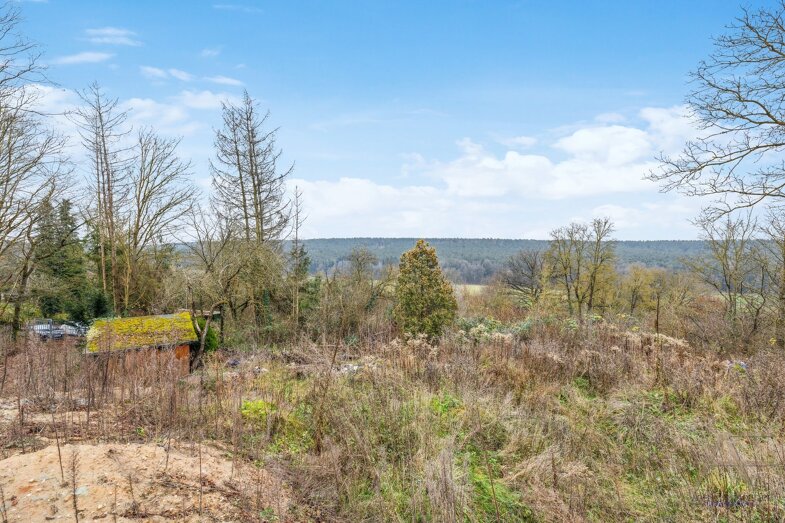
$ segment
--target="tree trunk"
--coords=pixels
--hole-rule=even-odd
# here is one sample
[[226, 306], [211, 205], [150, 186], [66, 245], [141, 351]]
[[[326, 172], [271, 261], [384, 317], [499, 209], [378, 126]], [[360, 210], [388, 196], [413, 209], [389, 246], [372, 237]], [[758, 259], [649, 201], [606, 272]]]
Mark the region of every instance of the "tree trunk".
[[220, 340], [220, 346], [224, 346], [225, 339], [224, 332], [224, 322], [225, 308], [223, 304], [219, 306], [220, 320], [220, 334], [219, 332]]
[[780, 273], [780, 279], [777, 300], [777, 316], [775, 337], [777, 348], [785, 350], [785, 240], [783, 240], [782, 247], [782, 253], [780, 261], [782, 265]]
[[14, 306], [12, 324], [12, 341], [16, 342], [19, 333], [21, 329], [21, 310], [24, 300], [31, 271], [29, 256], [25, 261], [24, 265], [22, 269], [20, 285], [18, 294], [14, 302]]

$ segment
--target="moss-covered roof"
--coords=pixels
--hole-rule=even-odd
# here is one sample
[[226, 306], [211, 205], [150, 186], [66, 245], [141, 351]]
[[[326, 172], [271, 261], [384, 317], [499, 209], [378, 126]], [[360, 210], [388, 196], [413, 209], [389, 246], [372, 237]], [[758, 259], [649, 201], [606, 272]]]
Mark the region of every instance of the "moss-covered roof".
[[99, 319], [94, 322], [87, 335], [86, 346], [87, 352], [94, 352], [114, 351], [145, 347], [152, 347], [171, 346], [194, 342], [198, 339], [191, 320], [189, 311], [175, 314], [121, 318]]

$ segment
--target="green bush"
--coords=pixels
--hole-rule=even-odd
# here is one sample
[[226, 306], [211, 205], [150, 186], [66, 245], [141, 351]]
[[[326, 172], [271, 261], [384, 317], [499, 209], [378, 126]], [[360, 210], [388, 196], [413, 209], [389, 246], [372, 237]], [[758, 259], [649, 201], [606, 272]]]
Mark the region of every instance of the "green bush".
[[435, 250], [423, 240], [419, 240], [414, 248], [403, 254], [400, 261], [400, 271], [396, 287], [397, 305], [395, 311], [396, 320], [403, 332], [409, 335], [425, 335], [433, 342], [442, 335], [445, 328], [455, 320], [457, 305], [452, 286], [442, 273]]
[[[218, 348], [219, 344], [219, 337], [215, 328], [211, 325], [208, 329], [207, 334], [205, 340], [204, 352], [209, 353], [214, 351]], [[200, 329], [204, 329], [206, 322], [205, 318], [198, 318], [197, 321]]]
[[258, 400], [247, 400], [243, 401], [240, 411], [244, 419], [253, 424], [262, 426], [266, 424], [268, 416], [278, 410], [274, 404], [260, 399]]

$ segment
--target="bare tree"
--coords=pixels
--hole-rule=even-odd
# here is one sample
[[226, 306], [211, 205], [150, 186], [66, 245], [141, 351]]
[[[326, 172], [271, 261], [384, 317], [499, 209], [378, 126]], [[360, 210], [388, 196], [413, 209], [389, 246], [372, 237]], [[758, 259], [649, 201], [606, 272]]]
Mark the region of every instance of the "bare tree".
[[[223, 215], [241, 225], [245, 242], [256, 247], [250, 254], [249, 263], [241, 278], [246, 284], [248, 300], [241, 308], [250, 307], [257, 334], [272, 321], [269, 314], [272, 292], [270, 274], [272, 267], [281, 265], [280, 252], [281, 240], [287, 236], [290, 219], [291, 206], [285, 191], [285, 181], [293, 170], [293, 165], [282, 171], [278, 166], [281, 154], [276, 144], [277, 129], [267, 129], [269, 112], [261, 116], [254, 100], [245, 92], [240, 104], [223, 103], [223, 127], [215, 132], [215, 158], [211, 163], [214, 190], [213, 202]], [[237, 309], [232, 306], [233, 315]]]
[[626, 306], [626, 309], [629, 315], [634, 315], [637, 309], [646, 304], [647, 299], [652, 295], [656, 271], [648, 268], [640, 264], [633, 264], [628, 267], [619, 286], [619, 291], [622, 304]]
[[[122, 175], [126, 168], [128, 159], [121, 142], [129, 132], [125, 125], [127, 114], [119, 109], [119, 99], [107, 98], [98, 83], [93, 83], [84, 91], [79, 94], [84, 105], [75, 111], [71, 116], [78, 127], [82, 142], [91, 159], [92, 167], [89, 178], [95, 197], [94, 221], [98, 234], [98, 247], [100, 259], [100, 272], [103, 291], [112, 297], [113, 308], [120, 302], [119, 291], [122, 287], [119, 280], [119, 271], [117, 256], [119, 236], [118, 225], [118, 209], [123, 203], [127, 195], [127, 185], [122, 182]], [[107, 277], [107, 261], [110, 273]]]
[[573, 223], [568, 226], [558, 228], [550, 232], [551, 238], [548, 254], [551, 275], [563, 285], [569, 312], [572, 316], [577, 306], [578, 315], [582, 318], [583, 306], [583, 295], [578, 288], [582, 276], [585, 271], [584, 256], [589, 233], [588, 228], [585, 224]]
[[4, 287], [11, 285], [10, 293], [14, 309], [12, 325], [14, 339], [21, 327], [21, 308], [27, 297], [28, 285], [35, 268], [35, 255], [37, 243], [36, 225], [42, 215], [39, 209], [50, 202], [56, 189], [66, 190], [65, 177], [70, 171], [63, 153], [64, 138], [45, 128], [37, 115], [29, 109], [31, 101], [22, 93], [13, 106], [0, 106], [0, 259], [11, 257], [12, 261], [6, 274], [0, 276], [0, 284]]
[[41, 55], [40, 51], [36, 45], [18, 32], [18, 26], [21, 20], [19, 10], [10, 3], [5, 3], [0, 14], [0, 95], [4, 98], [17, 98], [20, 89], [25, 90], [30, 83], [46, 81], [43, 68], [39, 63]]
[[34, 83], [46, 80], [38, 61], [40, 57], [37, 47], [18, 32], [19, 12], [12, 4], [5, 4], [0, 11], [0, 271], [0, 289], [7, 290], [14, 307], [12, 330], [14, 339], [19, 330], [21, 306], [27, 296], [29, 280], [35, 265], [36, 226], [41, 214], [38, 210], [51, 199], [55, 188], [68, 171], [63, 151], [64, 138], [47, 128], [39, 113], [37, 104], [40, 91]]
[[764, 204], [780, 204], [785, 197], [785, 164], [778, 153], [785, 148], [785, 86], [785, 28], [783, 21], [785, 2], [781, 1], [774, 7], [752, 12], [745, 10], [725, 34], [715, 39], [713, 52], [691, 75], [695, 87], [686, 99], [690, 112], [702, 131], [700, 137], [687, 143], [680, 155], [672, 157], [663, 155], [661, 168], [651, 173], [649, 178], [661, 182], [664, 190], [677, 189], [687, 194], [714, 197], [714, 203], [707, 208], [708, 217], [714, 219], [738, 209]]
[[39, 64], [40, 52], [37, 47], [18, 32], [20, 17], [18, 9], [8, 2], [0, 10], [0, 259], [21, 239], [25, 237], [28, 221], [34, 214], [35, 202], [40, 202], [49, 191], [51, 174], [61, 171], [63, 139], [45, 128], [37, 112], [38, 91], [32, 83], [45, 81], [43, 69]]
[[300, 230], [306, 217], [303, 212], [302, 205], [302, 192], [295, 186], [294, 194], [292, 220], [293, 229], [292, 256], [292, 287], [293, 291], [292, 302], [292, 307], [293, 321], [295, 332], [299, 332], [300, 314], [300, 288], [303, 282], [303, 279], [307, 277], [307, 269], [302, 266], [303, 262], [307, 261], [304, 255], [304, 248], [300, 241]]
[[579, 320], [583, 320], [584, 312], [591, 312], [595, 306], [602, 278], [612, 267], [614, 256], [614, 244], [611, 238], [614, 226], [608, 218], [596, 218], [589, 224], [575, 223], [551, 231], [551, 241], [547, 255], [551, 276], [563, 285], [570, 314], [577, 313]]
[[[194, 327], [199, 336], [199, 347], [195, 360], [196, 366], [200, 364], [204, 350], [207, 333], [216, 311], [221, 312], [221, 322], [223, 326], [223, 311], [226, 304], [233, 308], [238, 290], [236, 286], [243, 270], [245, 270], [249, 262], [248, 245], [237, 238], [236, 232], [237, 228], [230, 220], [213, 209], [205, 210], [198, 206], [193, 206], [188, 213], [188, 225], [189, 235], [185, 244], [189, 247], [194, 265], [187, 275], [188, 304], [191, 309]], [[196, 319], [200, 316], [206, 318], [202, 327]]]
[[129, 192], [126, 205], [120, 210], [125, 232], [125, 240], [122, 251], [124, 255], [122, 281], [123, 285], [122, 306], [127, 311], [131, 305], [131, 286], [137, 274], [138, 265], [143, 258], [150, 255], [156, 246], [173, 238], [174, 229], [192, 205], [195, 190], [190, 182], [190, 163], [179, 158], [176, 151], [180, 140], [163, 138], [148, 129], [143, 129], [138, 134], [131, 166], [128, 173]]
[[53, 180], [65, 171], [65, 162], [62, 152], [64, 141], [61, 137], [43, 127], [42, 123], [27, 111], [27, 105], [8, 107], [0, 106], [0, 257], [7, 253], [16, 243], [24, 238], [38, 203], [46, 199], [53, 189]]
[[241, 104], [223, 103], [223, 127], [216, 131], [215, 145], [216, 157], [211, 163], [216, 202], [229, 214], [242, 222], [245, 240], [260, 243], [279, 240], [286, 233], [290, 216], [290, 204], [285, 195], [285, 181], [293, 170], [293, 166], [281, 171], [278, 165], [281, 153], [276, 144], [277, 129], [266, 130], [270, 112], [261, 116], [254, 100], [245, 92]]
[[14, 290], [11, 294], [13, 304], [12, 323], [12, 338], [16, 338], [22, 326], [21, 314], [23, 305], [29, 298], [28, 294], [31, 278], [42, 262], [60, 254], [62, 248], [69, 244], [75, 230], [65, 231], [63, 236], [56, 238], [58, 248], [52, 249], [45, 249], [41, 247], [45, 240], [45, 236], [39, 227], [44, 220], [46, 207], [51, 208], [51, 203], [54, 199], [56, 190], [65, 190], [70, 181], [61, 173], [56, 171], [50, 174], [45, 185], [46, 190], [40, 194], [40, 200], [31, 203], [30, 214], [27, 221], [24, 233], [24, 238], [14, 250], [13, 255], [17, 259], [14, 286]]
[[588, 312], [592, 312], [595, 305], [595, 299], [599, 285], [598, 284], [604, 270], [610, 267], [615, 258], [615, 242], [610, 238], [614, 231], [614, 226], [609, 218], [597, 218], [592, 221], [591, 226], [591, 244], [589, 249], [590, 253], [587, 289], [587, 306]]
[[767, 255], [764, 259], [770, 285], [769, 289], [775, 302], [776, 319], [775, 324], [775, 335], [776, 345], [781, 349], [785, 349], [785, 218], [779, 212], [771, 212], [764, 226], [760, 227], [765, 239], [760, 245]]
[[511, 290], [522, 295], [529, 303], [534, 304], [539, 300], [543, 290], [543, 272], [546, 258], [543, 251], [535, 249], [523, 249], [508, 259], [501, 273], [502, 282]]
[[762, 314], [766, 306], [768, 276], [760, 242], [756, 238], [757, 222], [748, 215], [738, 217], [728, 216], [719, 221], [705, 219], [699, 223], [703, 232], [702, 236], [708, 247], [709, 253], [702, 257], [686, 261], [688, 266], [702, 281], [710, 286], [723, 300], [726, 315], [733, 339], [737, 341], [746, 341], [761, 328]]
[[[660, 182], [664, 190], [678, 190], [689, 195], [713, 197], [713, 201], [705, 210], [705, 219], [717, 219], [737, 210], [763, 206], [775, 213], [785, 202], [785, 164], [781, 154], [785, 147], [785, 47], [785, 1], [781, 0], [774, 5], [754, 11], [743, 10], [742, 14], [728, 29], [727, 33], [715, 39], [713, 53], [698, 65], [692, 76], [695, 87], [687, 99], [690, 112], [702, 132], [698, 138], [687, 143], [679, 156], [662, 156], [662, 168], [649, 174], [650, 179]], [[785, 293], [779, 300], [777, 325], [785, 325]], [[780, 328], [777, 335], [778, 345], [785, 349], [785, 328]], [[779, 273], [777, 286], [785, 290], [785, 269]], [[775, 223], [770, 232], [778, 229]]]

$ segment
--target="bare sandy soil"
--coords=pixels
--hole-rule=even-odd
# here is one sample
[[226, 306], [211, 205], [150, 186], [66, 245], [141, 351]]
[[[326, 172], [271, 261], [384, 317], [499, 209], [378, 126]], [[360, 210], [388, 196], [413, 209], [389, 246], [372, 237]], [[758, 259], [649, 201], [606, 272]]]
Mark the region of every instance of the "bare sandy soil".
[[74, 521], [74, 489], [71, 482], [72, 462], [76, 460], [76, 507], [80, 521], [176, 521], [180, 522], [213, 521], [289, 521], [287, 515], [290, 499], [280, 482], [267, 472], [249, 466], [239, 469], [219, 450], [205, 446], [201, 446], [201, 489], [200, 484], [200, 459], [198, 446], [184, 446], [171, 449], [168, 456], [164, 447], [154, 444], [99, 444], [95, 445], [63, 445], [60, 450], [63, 470], [62, 476], [57, 446], [52, 445], [33, 453], [15, 455], [0, 461], [0, 485], [2, 492], [0, 503], [0, 520], [5, 509], [9, 522]]

